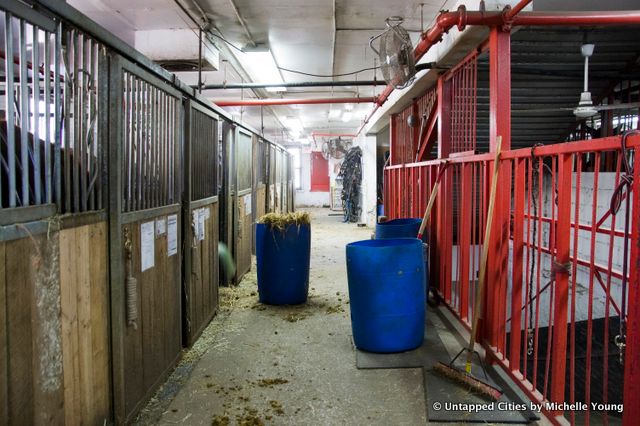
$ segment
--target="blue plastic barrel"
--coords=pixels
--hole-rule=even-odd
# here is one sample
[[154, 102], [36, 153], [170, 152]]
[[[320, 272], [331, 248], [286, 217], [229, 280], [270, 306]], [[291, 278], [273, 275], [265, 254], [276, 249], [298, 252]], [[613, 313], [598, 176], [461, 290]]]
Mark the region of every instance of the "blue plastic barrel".
[[310, 258], [310, 225], [289, 225], [282, 231], [264, 224], [257, 224], [256, 231], [256, 255], [259, 301], [266, 304], [278, 305], [291, 304], [300, 304], [306, 302], [308, 293]]
[[401, 238], [414, 238], [417, 236], [421, 223], [422, 219], [416, 218], [404, 218], [400, 219], [396, 219], [376, 224], [376, 239]]
[[356, 347], [366, 351], [382, 353], [400, 352], [410, 350], [420, 346], [423, 342], [425, 322], [425, 299], [423, 243], [415, 238], [397, 239], [365, 240], [348, 244], [346, 248], [348, 282], [353, 336]]
[[[376, 226], [376, 239], [403, 238], [414, 238], [417, 236], [422, 220], [419, 218], [402, 218], [400, 219], [394, 219], [386, 222], [378, 223]], [[428, 294], [429, 287], [428, 272], [428, 259], [425, 257], [425, 294]], [[423, 237], [423, 241], [427, 241], [426, 233]]]

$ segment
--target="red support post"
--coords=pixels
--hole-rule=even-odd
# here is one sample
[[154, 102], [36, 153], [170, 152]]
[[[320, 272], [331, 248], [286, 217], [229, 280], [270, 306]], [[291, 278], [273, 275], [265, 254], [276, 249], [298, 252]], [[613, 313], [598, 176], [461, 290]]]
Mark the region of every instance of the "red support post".
[[[438, 280], [438, 287], [441, 294], [445, 300], [449, 300], [448, 287], [447, 283], [450, 281], [451, 253], [451, 248], [448, 242], [452, 232], [450, 225], [450, 219], [452, 215], [449, 201], [452, 196], [452, 188], [449, 177], [450, 170], [446, 170], [443, 175], [436, 201], [437, 223], [436, 231], [437, 253], [438, 258], [436, 263]], [[438, 158], [448, 158], [451, 151], [451, 83], [440, 76], [438, 80], [437, 93], [437, 107], [439, 119], [438, 124]]]
[[[483, 334], [492, 347], [498, 347], [500, 334], [499, 309], [503, 309], [506, 304], [506, 297], [507, 277], [505, 264], [508, 260], [508, 241], [510, 213], [510, 200], [504, 190], [498, 193], [494, 214], [494, 220], [489, 245], [490, 249], [487, 267], [487, 288], [485, 292], [484, 309], [484, 316], [487, 325], [483, 330]], [[499, 27], [492, 27], [490, 31], [489, 46], [490, 68], [489, 72], [490, 82], [490, 151], [495, 152], [497, 148], [497, 139], [499, 135], [502, 139], [501, 151], [511, 150], [511, 76], [510, 33]], [[500, 179], [505, 182], [510, 182], [510, 171], [507, 166], [509, 162], [502, 162], [506, 166], [501, 169]], [[492, 164], [488, 176], [492, 176], [492, 168], [502, 166]]]
[[[629, 263], [628, 302], [627, 323], [626, 328], [627, 332], [626, 341], [624, 373], [624, 386], [623, 401], [624, 405], [623, 420], [623, 426], [636, 425], [640, 416], [640, 222], [636, 214], [632, 220], [631, 241], [631, 252]], [[640, 168], [637, 164], [634, 168], [634, 179], [632, 191], [632, 212], [640, 212]]]
[[395, 114], [391, 114], [389, 119], [390, 121], [390, 150], [389, 165], [394, 165], [399, 164], [397, 159], [398, 155], [397, 138], [397, 129], [395, 117]]

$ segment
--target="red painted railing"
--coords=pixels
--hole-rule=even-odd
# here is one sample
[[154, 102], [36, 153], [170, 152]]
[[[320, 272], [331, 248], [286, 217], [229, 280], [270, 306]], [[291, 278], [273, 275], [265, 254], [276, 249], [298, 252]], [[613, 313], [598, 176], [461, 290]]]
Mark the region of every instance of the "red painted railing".
[[[486, 296], [483, 305], [480, 342], [485, 346], [492, 361], [498, 364], [537, 402], [587, 403], [587, 411], [562, 411], [549, 406], [546, 413], [557, 422], [556, 416], [564, 416], [574, 424], [607, 423], [609, 418], [624, 416], [624, 424], [636, 424], [629, 413], [640, 404], [640, 223], [636, 213], [640, 210], [640, 167], [628, 171], [625, 158], [632, 158], [640, 143], [640, 135], [627, 137], [624, 153], [621, 136], [504, 151], [499, 162], [500, 172], [493, 231], [491, 237]], [[431, 261], [431, 283], [451, 310], [468, 326], [476, 313], [472, 312], [494, 155], [481, 154], [415, 163], [387, 166], [384, 171], [385, 209], [389, 218], [422, 216], [439, 168], [446, 166], [430, 223]], [[607, 410], [590, 407], [591, 403], [614, 404]], [[624, 414], [618, 409], [623, 402]], [[627, 223], [627, 201], [630, 205]]]

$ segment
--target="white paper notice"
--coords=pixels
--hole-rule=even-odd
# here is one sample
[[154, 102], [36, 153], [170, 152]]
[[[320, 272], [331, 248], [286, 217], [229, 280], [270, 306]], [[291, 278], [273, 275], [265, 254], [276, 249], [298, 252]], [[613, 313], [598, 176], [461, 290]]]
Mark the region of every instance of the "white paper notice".
[[205, 210], [203, 209], [199, 209], [198, 212], [198, 218], [197, 225], [198, 223], [197, 232], [197, 236], [199, 241], [203, 241], [205, 238], [205, 223], [204, 225], [205, 217]]
[[177, 243], [178, 238], [177, 233], [177, 215], [171, 215], [167, 217], [167, 246], [168, 244], [167, 252], [168, 256], [171, 256], [177, 254], [178, 242]]
[[166, 233], [166, 219], [164, 218], [158, 218], [160, 219], [156, 219], [156, 237], [158, 237]]
[[155, 237], [154, 222], [142, 223], [140, 229], [141, 251], [141, 270], [144, 271], [153, 267], [154, 267], [154, 253], [155, 255], [154, 243]]
[[248, 194], [244, 196], [245, 214], [246, 215], [250, 215], [252, 211], [251, 196], [251, 194]]

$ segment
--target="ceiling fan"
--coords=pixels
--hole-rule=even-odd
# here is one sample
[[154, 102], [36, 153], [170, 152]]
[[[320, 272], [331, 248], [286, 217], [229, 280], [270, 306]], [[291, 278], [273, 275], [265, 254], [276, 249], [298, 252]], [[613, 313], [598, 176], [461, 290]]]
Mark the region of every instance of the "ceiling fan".
[[343, 139], [339, 137], [335, 139], [331, 139], [327, 141], [323, 142], [321, 150], [323, 157], [328, 160], [331, 158], [338, 159], [342, 159], [351, 147], [352, 141], [348, 139]]
[[591, 94], [588, 87], [589, 81], [588, 73], [589, 59], [593, 54], [595, 46], [594, 44], [583, 44], [581, 47], [581, 53], [584, 58], [584, 89], [580, 96], [579, 102], [577, 106], [573, 108], [565, 108], [561, 107], [555, 108], [516, 110], [518, 114], [523, 114], [544, 112], [567, 111], [571, 111], [576, 117], [579, 120], [587, 119], [597, 114], [601, 111], [610, 110], [619, 110], [636, 108], [640, 107], [640, 102], [622, 103], [607, 105], [593, 105]]

